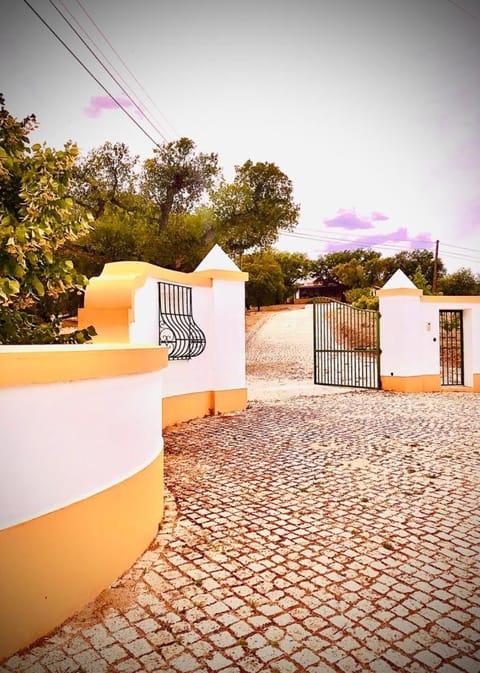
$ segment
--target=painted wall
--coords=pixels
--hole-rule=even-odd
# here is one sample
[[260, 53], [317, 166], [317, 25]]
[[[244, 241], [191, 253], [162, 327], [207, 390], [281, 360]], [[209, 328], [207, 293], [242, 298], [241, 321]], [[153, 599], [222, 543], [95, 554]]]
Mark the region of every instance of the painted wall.
[[94, 597], [127, 569], [144, 550], [155, 536], [163, 514], [163, 447], [161, 415], [162, 379], [161, 371], [167, 364], [166, 348], [160, 347], [86, 345], [80, 346], [38, 346], [0, 347], [0, 581], [0, 659], [27, 645], [56, 626]]
[[389, 390], [410, 391], [434, 391], [442, 389], [440, 378], [440, 341], [439, 314], [440, 310], [461, 310], [463, 314], [464, 344], [464, 390], [480, 391], [480, 297], [476, 296], [455, 297], [437, 296], [426, 296], [401, 275], [395, 281], [378, 292], [381, 321], [381, 370], [382, 388]]
[[[98, 594], [129, 567], [154, 538], [163, 513], [163, 426], [213, 413], [244, 409], [247, 402], [245, 363], [244, 287], [247, 277], [216, 245], [194, 272], [188, 275], [139, 262], [107, 263], [100, 277], [91, 279], [85, 295], [85, 307], [79, 311], [79, 328], [93, 324], [98, 334], [93, 344], [78, 346], [34, 346], [0, 347], [0, 589], [0, 660], [48, 632]], [[207, 337], [204, 353], [187, 361], [168, 360], [167, 347], [158, 347], [159, 323], [158, 281], [191, 286], [194, 318]]]
[[99, 332], [95, 342], [123, 341], [133, 344], [157, 344], [159, 336], [159, 312], [158, 283], [162, 281], [192, 287], [193, 318], [206, 335], [206, 348], [202, 354], [187, 361], [171, 360], [163, 375], [163, 402], [164, 426], [213, 413], [244, 409], [247, 403], [245, 349], [245, 285], [248, 275], [240, 271], [218, 246], [214, 247], [193, 273], [176, 272], [140, 262], [122, 262], [107, 264], [99, 277], [91, 279], [85, 298], [85, 308], [79, 311], [79, 324], [82, 328], [92, 323]]

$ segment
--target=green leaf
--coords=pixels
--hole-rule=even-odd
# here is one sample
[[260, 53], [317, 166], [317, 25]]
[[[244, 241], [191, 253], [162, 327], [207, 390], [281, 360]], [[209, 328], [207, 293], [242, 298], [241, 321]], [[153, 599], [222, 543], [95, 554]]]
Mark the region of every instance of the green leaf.
[[32, 287], [35, 291], [36, 293], [39, 297], [43, 297], [45, 293], [44, 287], [40, 280], [39, 281], [38, 277], [34, 276], [32, 279]]

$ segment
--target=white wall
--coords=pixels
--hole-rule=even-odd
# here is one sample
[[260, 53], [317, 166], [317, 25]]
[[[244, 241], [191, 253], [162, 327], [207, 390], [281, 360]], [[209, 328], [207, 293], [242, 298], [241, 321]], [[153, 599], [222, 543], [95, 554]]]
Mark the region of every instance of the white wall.
[[223, 280], [213, 280], [213, 336], [215, 357], [214, 366], [214, 390], [224, 390], [242, 388], [246, 386], [245, 345], [245, 286], [243, 282], [235, 282]]
[[141, 344], [158, 345], [159, 327], [159, 310], [158, 287], [158, 281], [152, 278], [148, 278], [144, 285], [136, 290], [133, 305], [134, 311], [134, 321], [130, 323], [129, 338], [130, 343], [135, 344]]
[[2, 453], [2, 467], [0, 497], [0, 529], [34, 518], [100, 492], [128, 478], [148, 465], [159, 455], [163, 447], [161, 409], [162, 387], [162, 371], [149, 373], [133, 374], [108, 378], [0, 388], [0, 442]]
[[390, 297], [380, 297], [379, 310], [381, 315], [380, 322], [381, 363], [380, 370], [381, 376], [409, 376], [427, 372], [418, 370], [423, 368], [423, 336], [421, 328], [421, 317], [419, 297], [415, 296], [392, 296]]
[[[245, 351], [245, 286], [243, 281], [213, 279], [211, 287], [192, 286], [193, 318], [206, 335], [206, 346], [203, 353], [188, 360], [169, 360], [168, 366], [163, 373], [163, 396], [167, 397], [196, 392], [244, 388], [246, 384]], [[134, 310], [134, 321], [130, 327], [130, 343], [158, 345], [159, 302], [158, 297], [158, 279], [149, 278], [144, 285], [135, 291]]]
[[470, 386], [473, 382], [473, 373], [480, 373], [480, 303], [473, 300], [442, 297], [441, 302], [431, 298], [408, 295], [381, 295], [379, 305], [381, 316], [380, 326], [381, 332], [381, 376], [403, 376], [436, 375], [440, 374], [440, 353], [439, 314], [440, 310], [462, 310], [464, 318], [464, 343], [465, 385]]

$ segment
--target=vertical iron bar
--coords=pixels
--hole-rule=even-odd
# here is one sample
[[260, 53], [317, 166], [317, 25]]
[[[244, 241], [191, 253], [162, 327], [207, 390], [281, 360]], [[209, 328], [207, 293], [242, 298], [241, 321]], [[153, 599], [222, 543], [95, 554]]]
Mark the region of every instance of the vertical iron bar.
[[376, 380], [378, 389], [382, 388], [381, 387], [381, 343], [380, 339], [381, 331], [380, 325], [381, 315], [378, 311], [375, 315], [376, 329]]
[[463, 311], [458, 311], [460, 326], [460, 380], [460, 385], [464, 386], [464, 351], [463, 328]]

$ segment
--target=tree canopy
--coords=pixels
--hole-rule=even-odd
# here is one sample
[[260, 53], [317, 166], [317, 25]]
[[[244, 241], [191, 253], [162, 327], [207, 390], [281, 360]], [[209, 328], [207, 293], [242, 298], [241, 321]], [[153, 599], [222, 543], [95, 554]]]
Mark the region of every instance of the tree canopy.
[[131, 197], [136, 191], [137, 176], [135, 172], [138, 156], [131, 156], [129, 149], [124, 143], [112, 143], [107, 141], [100, 147], [90, 151], [85, 158], [79, 157], [73, 170], [71, 192], [77, 203], [89, 210], [95, 219], [99, 218], [110, 208], [115, 207], [127, 210], [132, 209]]
[[264, 249], [273, 244], [277, 239], [280, 230], [291, 231], [298, 222], [300, 207], [294, 203], [292, 182], [274, 163], [264, 162], [254, 163], [249, 159], [241, 166], [235, 166], [235, 177], [232, 183], [228, 184], [224, 182], [211, 197], [216, 223], [217, 240], [230, 252], [241, 257], [248, 249]]
[[475, 295], [480, 295], [480, 274], [474, 274], [469, 268], [462, 267], [451, 274], [447, 274], [442, 277], [439, 282], [439, 290], [445, 295], [458, 295], [462, 296]]
[[[60, 151], [38, 144], [30, 146], [29, 135], [38, 125], [33, 115], [21, 120], [16, 119], [6, 110], [4, 97], [0, 95], [0, 343], [23, 343], [48, 342], [59, 338], [59, 324], [57, 316], [51, 315], [46, 321], [37, 308], [43, 297], [57, 298], [65, 293], [80, 291], [87, 279], [76, 272], [73, 263], [57, 254], [60, 247], [87, 232], [89, 228], [88, 222], [81, 214], [69, 194], [70, 177], [78, 152], [75, 145], [68, 143]], [[88, 336], [87, 331], [71, 336], [72, 340], [82, 340]]]
[[183, 137], [178, 140], [167, 143], [154, 150], [154, 157], [146, 160], [144, 163], [141, 184], [142, 192], [159, 210], [158, 227], [160, 231], [167, 227], [170, 213], [183, 213], [190, 212], [205, 192], [211, 189], [215, 178], [219, 173], [218, 156], [214, 153], [207, 154], [197, 153], [195, 143], [190, 139]]

